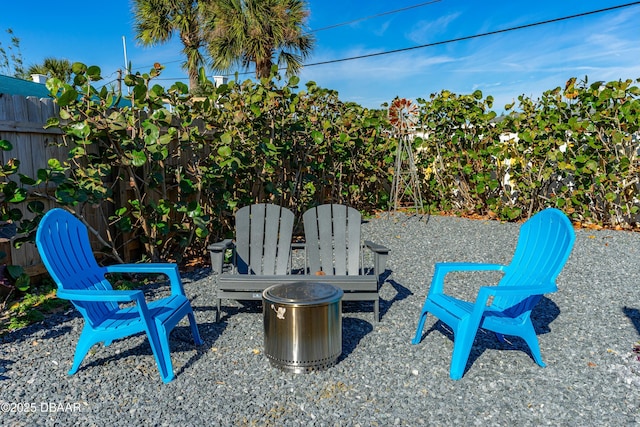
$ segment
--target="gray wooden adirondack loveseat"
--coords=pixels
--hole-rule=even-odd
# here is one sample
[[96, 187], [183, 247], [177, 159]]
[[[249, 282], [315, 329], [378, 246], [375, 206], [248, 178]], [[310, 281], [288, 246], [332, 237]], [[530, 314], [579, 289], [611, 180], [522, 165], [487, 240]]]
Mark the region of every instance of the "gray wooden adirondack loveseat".
[[[327, 204], [311, 208], [303, 214], [305, 244], [293, 244], [293, 248], [305, 250], [303, 274], [291, 274], [292, 253], [292, 241], [294, 215], [290, 210], [272, 204], [257, 204], [240, 208], [236, 214], [236, 240], [228, 239], [209, 246], [213, 272], [217, 274], [217, 319], [219, 319], [222, 299], [249, 300], [261, 300], [263, 291], [271, 285], [302, 281], [327, 283], [340, 287], [344, 292], [343, 301], [372, 301], [375, 321], [379, 321], [379, 297], [380, 275], [384, 273], [389, 250], [385, 247], [369, 241], [361, 242], [361, 215], [357, 210], [343, 205]], [[227, 249], [232, 249], [231, 271], [223, 272], [224, 259]], [[369, 268], [365, 268], [365, 249], [371, 253], [374, 261]]]

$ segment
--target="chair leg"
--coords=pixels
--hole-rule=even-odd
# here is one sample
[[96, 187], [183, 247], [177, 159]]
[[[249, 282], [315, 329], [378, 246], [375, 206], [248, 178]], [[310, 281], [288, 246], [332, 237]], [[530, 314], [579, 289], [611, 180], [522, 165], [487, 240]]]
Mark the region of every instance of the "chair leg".
[[450, 379], [457, 380], [463, 376], [470, 353], [477, 331], [477, 327], [473, 328], [469, 324], [468, 319], [464, 319], [459, 324], [454, 333], [454, 345], [451, 362], [450, 371]]
[[204, 343], [200, 336], [197, 324], [193, 312], [187, 314], [190, 325], [191, 333], [194, 340], [195, 345], [201, 345]]
[[428, 313], [428, 312], [424, 307], [421, 312], [416, 332], [413, 339], [412, 340], [412, 344], [419, 344], [421, 340], [422, 336], [423, 329]]
[[200, 336], [196, 321], [191, 307], [188, 303], [182, 306], [180, 310], [175, 311], [170, 318], [161, 320], [157, 318], [153, 319], [147, 326], [147, 334], [158, 368], [161, 378], [164, 383], [168, 383], [174, 378], [169, 339], [171, 331], [176, 324], [186, 315], [190, 324], [190, 328], [192, 336], [196, 345], [201, 345], [203, 342]]
[[380, 313], [379, 315], [380, 310], [379, 307], [380, 307], [379, 298], [378, 298], [374, 300], [374, 322], [380, 322]]
[[88, 352], [93, 345], [100, 341], [95, 340], [93, 331], [89, 330], [85, 328], [82, 332], [77, 343], [72, 366], [68, 372], [69, 376], [75, 374], [79, 368], [80, 365]]
[[520, 336], [524, 339], [528, 346], [535, 361], [539, 366], [544, 367], [546, 366], [542, 359], [541, 353], [537, 336], [534, 327], [529, 319], [528, 322], [523, 325], [524, 332]]
[[161, 378], [164, 383], [170, 382], [174, 376], [170, 356], [168, 332], [164, 327], [154, 327], [154, 325], [147, 325], [147, 335]]
[[158, 331], [163, 333], [159, 335], [160, 339], [160, 343], [162, 350], [162, 355], [160, 356], [164, 358], [165, 375], [161, 371], [162, 382], [166, 383], [170, 382], [174, 378], [174, 374], [172, 365], [171, 356], [169, 345], [169, 337], [170, 331]]

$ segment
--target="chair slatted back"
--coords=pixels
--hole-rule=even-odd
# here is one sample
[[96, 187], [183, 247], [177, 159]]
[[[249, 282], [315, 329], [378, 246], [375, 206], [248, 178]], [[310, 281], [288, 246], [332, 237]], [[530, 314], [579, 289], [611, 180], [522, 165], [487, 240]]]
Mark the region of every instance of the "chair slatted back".
[[359, 275], [362, 261], [361, 240], [361, 215], [357, 210], [343, 205], [333, 204], [325, 204], [309, 209], [303, 215], [303, 219], [309, 269], [311, 274], [321, 271], [328, 275]]
[[[522, 225], [515, 252], [511, 262], [505, 270], [505, 274], [498, 286], [529, 286], [538, 284], [542, 286], [555, 285], [555, 280], [560, 273], [569, 256], [575, 240], [575, 235], [572, 225], [564, 213], [554, 208], [548, 208], [536, 214]], [[493, 305], [501, 308], [516, 307], [520, 310], [532, 308], [538, 301], [540, 297], [527, 300], [517, 297], [495, 298]], [[520, 307], [524, 301], [526, 306]]]
[[[59, 289], [74, 290], [112, 290], [111, 284], [104, 277], [105, 270], [97, 264], [91, 248], [86, 227], [81, 221], [65, 210], [57, 208], [46, 213], [40, 223], [36, 235], [36, 242], [43, 262]], [[118, 308], [117, 304], [112, 302], [96, 302], [72, 301], [84, 317], [93, 325], [97, 324], [108, 313]]]
[[289, 209], [271, 204], [255, 204], [241, 208], [235, 214], [236, 226], [236, 264], [239, 274], [274, 275], [280, 275], [287, 274], [291, 252], [291, 243], [293, 231], [294, 215]]

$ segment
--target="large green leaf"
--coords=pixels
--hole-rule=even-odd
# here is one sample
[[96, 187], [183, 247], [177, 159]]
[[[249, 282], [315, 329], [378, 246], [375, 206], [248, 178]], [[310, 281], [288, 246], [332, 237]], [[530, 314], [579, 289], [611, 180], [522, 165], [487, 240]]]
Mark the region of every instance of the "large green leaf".
[[217, 151], [219, 156], [224, 157], [228, 157], [232, 155], [232, 149], [228, 146], [221, 146], [223, 147], [219, 147]]
[[133, 166], [139, 167], [144, 165], [147, 161], [147, 157], [144, 151], [138, 150], [133, 150], [131, 153], [131, 159]]
[[11, 194], [8, 200], [11, 203], [19, 203], [25, 201], [27, 198], [27, 191], [22, 188], [18, 188], [14, 190], [13, 194]]
[[0, 139], [0, 149], [4, 151], [9, 151], [13, 149], [13, 145], [8, 141], [3, 139]]
[[321, 144], [324, 140], [324, 135], [322, 132], [318, 131], [312, 131], [311, 134], [313, 141], [317, 144]]
[[57, 102], [59, 106], [63, 107], [67, 106], [73, 102], [76, 101], [79, 95], [77, 91], [75, 89], [71, 88], [67, 88], [57, 97]]

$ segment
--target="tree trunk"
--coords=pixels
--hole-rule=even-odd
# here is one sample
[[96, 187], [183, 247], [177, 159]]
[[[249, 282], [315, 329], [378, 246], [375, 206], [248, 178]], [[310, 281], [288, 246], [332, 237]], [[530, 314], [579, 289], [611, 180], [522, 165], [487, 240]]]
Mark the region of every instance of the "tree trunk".
[[265, 78], [269, 78], [271, 72], [272, 62], [270, 58], [269, 59], [261, 60], [256, 60], [256, 76], [258, 79]]
[[198, 74], [198, 70], [196, 69], [189, 69], [188, 71], [189, 83], [189, 92], [194, 93], [198, 91], [199, 83]]

